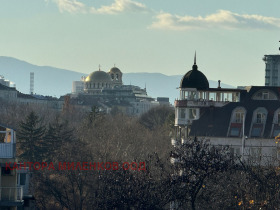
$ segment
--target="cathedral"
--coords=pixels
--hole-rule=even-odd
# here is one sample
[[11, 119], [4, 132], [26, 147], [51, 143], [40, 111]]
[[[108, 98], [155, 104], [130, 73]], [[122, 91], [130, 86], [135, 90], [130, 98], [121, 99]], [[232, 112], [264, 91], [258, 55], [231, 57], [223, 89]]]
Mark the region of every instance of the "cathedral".
[[86, 77], [82, 77], [81, 81], [75, 81], [73, 82], [71, 98], [71, 103], [84, 109], [89, 110], [93, 106], [99, 107], [99, 109], [109, 114], [113, 109], [120, 111], [129, 115], [134, 115], [139, 116], [154, 107], [166, 102], [167, 101], [161, 102], [160, 100], [156, 101], [151, 97], [147, 94], [146, 88], [143, 89], [137, 86], [131, 85], [124, 85], [122, 80], [123, 74], [120, 69], [114, 66], [108, 72], [102, 71], [99, 66], [99, 70], [93, 72]]

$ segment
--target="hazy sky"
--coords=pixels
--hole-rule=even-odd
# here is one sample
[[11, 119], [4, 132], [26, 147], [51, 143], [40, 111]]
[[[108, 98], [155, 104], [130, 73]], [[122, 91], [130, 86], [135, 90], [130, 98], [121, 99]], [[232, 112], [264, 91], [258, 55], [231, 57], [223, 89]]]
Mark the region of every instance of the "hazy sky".
[[124, 72], [158, 72], [168, 75], [183, 74], [190, 70], [193, 63], [193, 57], [196, 49], [198, 67], [209, 79], [216, 80], [220, 79], [224, 83], [235, 85], [264, 85], [264, 63], [262, 59], [264, 54], [279, 54], [280, 26], [280, 0], [274, 0], [134, 0], [0, 0], [0, 55], [14, 57], [38, 65], [47, 65], [87, 73], [97, 70], [100, 63], [102, 70], [107, 71], [115, 64]]

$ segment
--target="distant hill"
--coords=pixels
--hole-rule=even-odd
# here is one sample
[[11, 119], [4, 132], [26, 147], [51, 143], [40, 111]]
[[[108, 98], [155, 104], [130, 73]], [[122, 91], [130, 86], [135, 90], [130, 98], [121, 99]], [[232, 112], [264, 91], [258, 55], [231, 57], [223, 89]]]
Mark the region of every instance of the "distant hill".
[[[29, 93], [30, 83], [30, 72], [34, 72], [35, 76], [34, 93], [39, 94], [59, 97], [60, 96], [71, 92], [72, 86], [72, 81], [80, 80], [81, 77], [87, 75], [78, 72], [47, 66], [38, 66], [10, 57], [0, 56], [0, 75], [3, 75], [7, 79], [15, 83], [18, 90], [24, 93]], [[131, 84], [144, 88], [146, 83], [148, 95], [155, 97], [169, 97], [171, 103], [179, 96], [179, 92], [177, 88], [183, 75], [168, 76], [160, 73], [124, 73], [123, 78], [124, 84]], [[217, 81], [210, 81], [210, 87], [217, 87]], [[222, 87], [227, 88], [231, 88], [234, 87], [226, 84], [221, 84]]]
[[38, 94], [54, 96], [60, 97], [58, 96], [64, 95], [71, 92], [72, 81], [80, 79], [84, 74], [77, 72], [52, 67], [48, 66], [39, 66], [28, 63], [11, 57], [7, 57], [1, 56], [0, 59], [0, 75], [3, 75], [7, 79], [15, 83], [17, 89], [21, 92], [25, 93], [29, 93], [30, 85], [30, 72], [34, 72], [35, 83], [34, 86], [34, 93]]

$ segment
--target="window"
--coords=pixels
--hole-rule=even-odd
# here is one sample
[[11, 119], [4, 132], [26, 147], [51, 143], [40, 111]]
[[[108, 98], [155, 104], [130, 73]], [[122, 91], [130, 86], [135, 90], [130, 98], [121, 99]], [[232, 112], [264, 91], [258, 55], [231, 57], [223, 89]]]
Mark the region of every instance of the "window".
[[246, 110], [242, 107], [238, 107], [234, 109], [232, 113], [231, 122], [232, 123], [243, 123], [243, 119], [245, 116], [245, 114]]
[[186, 112], [185, 114], [186, 110], [184, 109], [180, 109], [180, 118], [185, 118], [185, 116]]
[[[277, 96], [274, 92], [267, 90], [259, 90], [258, 92], [253, 95], [252, 99], [255, 100], [277, 100], [278, 97]], [[267, 77], [265, 82], [267, 85], [271, 85], [270, 82], [269, 77], [268, 79]], [[277, 84], [278, 80], [274, 78], [273, 77], [272, 82], [273, 84]]]
[[240, 137], [240, 136], [242, 132], [243, 122], [243, 118], [244, 120], [246, 116], [246, 112], [245, 108], [241, 107], [236, 107], [232, 112], [229, 128], [228, 132], [228, 136], [235, 137]]
[[258, 109], [254, 111], [253, 118], [252, 122], [250, 135], [253, 137], [260, 137], [262, 136], [266, 121], [267, 114], [267, 110], [264, 108], [258, 108]]
[[275, 137], [279, 135], [280, 135], [280, 128], [276, 129], [274, 129], [273, 133], [273, 137]]
[[20, 185], [25, 185], [26, 181], [26, 174], [25, 173], [21, 173], [20, 176]]
[[236, 112], [235, 115], [235, 122], [238, 123], [243, 123], [244, 112]]
[[252, 129], [251, 136], [254, 137], [260, 137], [261, 136], [262, 128], [260, 127], [253, 127]]
[[263, 99], [267, 99], [265, 100], [269, 99], [269, 95], [268, 92], [263, 92]]
[[197, 114], [196, 109], [189, 109], [189, 119], [196, 119]]
[[190, 99], [191, 100], [196, 98], [197, 93], [194, 91], [189, 91], [188, 94], [188, 99]]
[[277, 86], [278, 78], [274, 78], [273, 76], [272, 81], [273, 86]]
[[239, 137], [240, 136], [240, 132], [241, 128], [237, 127], [231, 127], [230, 132], [230, 136], [235, 137]]
[[260, 124], [264, 123], [266, 116], [264, 113], [260, 112], [258, 112], [256, 116], [256, 123], [260, 123]]
[[3, 176], [6, 175], [12, 175], [12, 172], [10, 168], [2, 167], [1, 169], [3, 170], [1, 172]]

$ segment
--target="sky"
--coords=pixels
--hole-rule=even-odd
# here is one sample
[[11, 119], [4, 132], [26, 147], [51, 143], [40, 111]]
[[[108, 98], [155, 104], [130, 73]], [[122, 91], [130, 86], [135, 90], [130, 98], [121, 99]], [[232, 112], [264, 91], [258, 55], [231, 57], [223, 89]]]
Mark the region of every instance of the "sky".
[[266, 54], [279, 54], [280, 41], [280, 0], [258, 0], [0, 0], [0, 56], [10, 56], [33, 64], [42, 66], [46, 65], [80, 72], [88, 74], [97, 70], [100, 64], [103, 71], [107, 71], [115, 65], [124, 73], [139, 72], [155, 72], [170, 75], [182, 75], [192, 68], [195, 50], [196, 51], [198, 68], [211, 80], [220, 80], [224, 83], [235, 86], [254, 85], [264, 85], [264, 73], [265, 65], [261, 58]]

